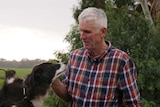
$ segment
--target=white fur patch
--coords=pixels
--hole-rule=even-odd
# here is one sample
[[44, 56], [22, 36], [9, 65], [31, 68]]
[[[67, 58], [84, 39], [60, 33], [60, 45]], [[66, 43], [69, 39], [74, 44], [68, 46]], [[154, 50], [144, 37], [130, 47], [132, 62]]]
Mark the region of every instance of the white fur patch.
[[35, 107], [43, 107], [43, 99], [41, 98], [36, 98], [31, 101], [34, 106]]
[[53, 77], [52, 82], [57, 78], [63, 74], [65, 73], [66, 65], [62, 63], [60, 63], [60, 67], [56, 72], [54, 78]]
[[12, 82], [16, 79], [13, 77], [9, 79], [7, 79], [7, 84], [9, 84], [14, 83]]
[[48, 92], [47, 91], [46, 95], [42, 96], [39, 96], [32, 100], [31, 101], [34, 107], [43, 107], [43, 99], [47, 97], [48, 96]]

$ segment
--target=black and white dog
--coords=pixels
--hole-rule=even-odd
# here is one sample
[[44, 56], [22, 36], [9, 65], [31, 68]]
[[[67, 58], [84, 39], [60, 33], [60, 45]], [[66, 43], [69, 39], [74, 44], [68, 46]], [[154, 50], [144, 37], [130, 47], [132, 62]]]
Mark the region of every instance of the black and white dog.
[[[62, 63], [57, 64], [53, 64], [48, 62], [37, 65], [32, 70], [32, 71], [24, 80], [19, 78], [15, 78], [15, 74], [13, 71], [11, 77], [10, 76], [8, 79], [6, 75], [6, 79], [2, 88], [0, 91], [0, 107], [42, 107], [43, 105], [43, 98], [45, 98], [47, 96], [48, 90], [50, 87], [50, 85], [54, 80], [65, 72], [66, 64]], [[6, 82], [7, 81], [9, 82]]]
[[14, 81], [16, 73], [16, 71], [14, 70], [8, 69], [10, 70], [0, 69], [1, 70], [5, 72], [5, 81], [4, 85], [6, 85], [12, 83]]

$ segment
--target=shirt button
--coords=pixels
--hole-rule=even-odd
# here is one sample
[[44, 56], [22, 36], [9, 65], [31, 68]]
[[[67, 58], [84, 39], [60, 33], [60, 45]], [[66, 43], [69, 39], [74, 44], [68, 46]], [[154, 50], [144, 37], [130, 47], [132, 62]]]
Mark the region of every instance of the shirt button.
[[115, 99], [114, 95], [113, 97], [112, 95], [112, 99]]

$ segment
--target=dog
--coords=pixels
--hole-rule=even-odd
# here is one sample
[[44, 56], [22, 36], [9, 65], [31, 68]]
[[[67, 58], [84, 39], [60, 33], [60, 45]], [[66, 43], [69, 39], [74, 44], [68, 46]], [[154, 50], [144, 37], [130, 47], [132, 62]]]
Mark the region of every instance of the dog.
[[9, 84], [13, 82], [15, 79], [16, 71], [12, 70], [10, 70], [0, 69], [1, 70], [5, 72], [5, 78], [3, 78], [1, 79], [5, 79], [5, 81], [3, 85], [1, 90], [0, 91], [0, 107], [2, 107], [2, 105], [6, 102], [4, 102], [6, 99], [4, 96], [5, 93]]
[[[53, 64], [48, 62], [44, 62], [46, 63], [43, 63], [33, 67], [32, 72], [28, 75], [27, 75], [25, 79], [18, 78], [14, 78], [14, 74], [11, 82], [4, 82], [4, 84], [0, 92], [0, 107], [42, 107], [43, 105], [43, 100], [47, 95], [51, 83], [57, 78], [61, 75], [64, 74], [66, 68], [66, 64], [64, 63]], [[11, 79], [11, 78], [7, 80], [6, 78], [7, 81]]]
[[[11, 70], [10, 68], [10, 70], [0, 69], [1, 70], [5, 72], [5, 81], [4, 85], [9, 84], [13, 82], [15, 78], [16, 72], [15, 70]], [[3, 87], [4, 87], [4, 86], [3, 85]]]

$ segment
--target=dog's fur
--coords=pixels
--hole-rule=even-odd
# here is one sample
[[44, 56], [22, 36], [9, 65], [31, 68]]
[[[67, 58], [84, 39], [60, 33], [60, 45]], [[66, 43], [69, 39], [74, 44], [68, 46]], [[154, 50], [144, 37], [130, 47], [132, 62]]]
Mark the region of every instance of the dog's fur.
[[[50, 63], [46, 62], [48, 63], [43, 63], [34, 67], [32, 71], [24, 80], [19, 78], [9, 78], [6, 74], [6, 79], [2, 88], [0, 91], [0, 107], [42, 107], [43, 105], [43, 98], [46, 97], [48, 89], [50, 88], [50, 84], [58, 77], [64, 73], [65, 69], [65, 64], [54, 64]], [[13, 73], [14, 74], [10, 77], [14, 77], [15, 74]], [[12, 79], [12, 81], [9, 80]]]

